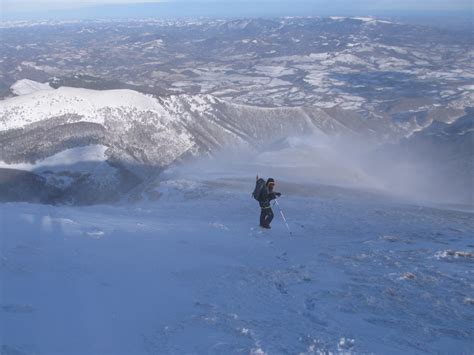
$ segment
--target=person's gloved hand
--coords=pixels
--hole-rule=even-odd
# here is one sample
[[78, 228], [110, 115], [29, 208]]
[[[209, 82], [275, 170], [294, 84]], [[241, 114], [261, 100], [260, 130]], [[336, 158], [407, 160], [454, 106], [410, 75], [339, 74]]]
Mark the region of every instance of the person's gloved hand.
[[274, 194], [278, 197], [282, 196], [281, 195], [281, 193], [277, 192]]

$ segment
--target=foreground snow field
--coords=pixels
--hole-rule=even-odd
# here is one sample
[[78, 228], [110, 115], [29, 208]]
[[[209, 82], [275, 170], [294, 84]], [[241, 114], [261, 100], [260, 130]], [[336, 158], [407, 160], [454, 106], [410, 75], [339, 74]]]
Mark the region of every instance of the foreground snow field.
[[285, 194], [281, 201], [293, 230], [291, 238], [277, 215], [271, 231], [262, 231], [256, 225], [259, 210], [249, 195], [249, 180], [225, 178], [213, 180], [171, 180], [162, 184], [160, 201], [132, 206], [58, 207], [24, 204], [0, 204], [1, 256], [1, 354], [95, 354], [292, 353], [472, 353], [474, 313], [473, 272], [474, 225], [471, 213], [415, 206], [354, 190], [313, 185], [309, 186], [281, 183], [278, 188]]

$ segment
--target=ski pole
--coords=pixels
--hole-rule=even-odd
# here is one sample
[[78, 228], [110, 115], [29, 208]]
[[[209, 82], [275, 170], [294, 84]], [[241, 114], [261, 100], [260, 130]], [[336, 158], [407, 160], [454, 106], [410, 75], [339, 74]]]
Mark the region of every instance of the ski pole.
[[292, 235], [292, 233], [290, 229], [286, 219], [280, 206], [276, 199], [275, 198], [275, 203], [278, 207], [278, 208], [283, 220], [290, 235], [291, 237]]

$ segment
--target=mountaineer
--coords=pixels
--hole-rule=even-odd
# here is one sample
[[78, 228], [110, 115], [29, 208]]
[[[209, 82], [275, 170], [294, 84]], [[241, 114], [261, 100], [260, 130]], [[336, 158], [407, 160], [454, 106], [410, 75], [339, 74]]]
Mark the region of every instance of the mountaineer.
[[275, 180], [272, 178], [268, 178], [266, 183], [264, 179], [258, 177], [257, 174], [256, 181], [256, 185], [254, 191], [252, 195], [259, 203], [261, 209], [260, 220], [260, 225], [262, 228], [271, 229], [270, 224], [274, 216], [270, 203], [270, 201], [275, 199], [281, 196], [281, 193], [273, 191], [275, 186]]

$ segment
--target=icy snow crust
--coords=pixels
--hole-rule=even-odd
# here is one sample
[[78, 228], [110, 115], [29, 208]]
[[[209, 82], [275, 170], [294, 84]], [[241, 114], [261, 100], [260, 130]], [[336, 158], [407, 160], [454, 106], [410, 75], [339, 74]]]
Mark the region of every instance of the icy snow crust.
[[3, 291], [0, 303], [2, 353], [47, 354], [57, 353], [98, 354], [264, 354], [469, 353], [472, 349], [474, 308], [473, 245], [474, 225], [472, 214], [418, 206], [391, 199], [373, 192], [324, 186], [293, 178], [285, 168], [277, 177], [277, 189], [284, 193], [280, 201], [293, 232], [290, 238], [277, 212], [271, 231], [264, 231], [257, 227], [259, 208], [250, 195], [256, 170], [266, 177], [273, 173], [268, 167], [240, 165], [228, 160], [225, 164], [218, 162], [192, 164], [170, 170], [160, 177], [159, 201], [132, 205], [79, 208], [10, 203], [0, 205], [0, 276]]

